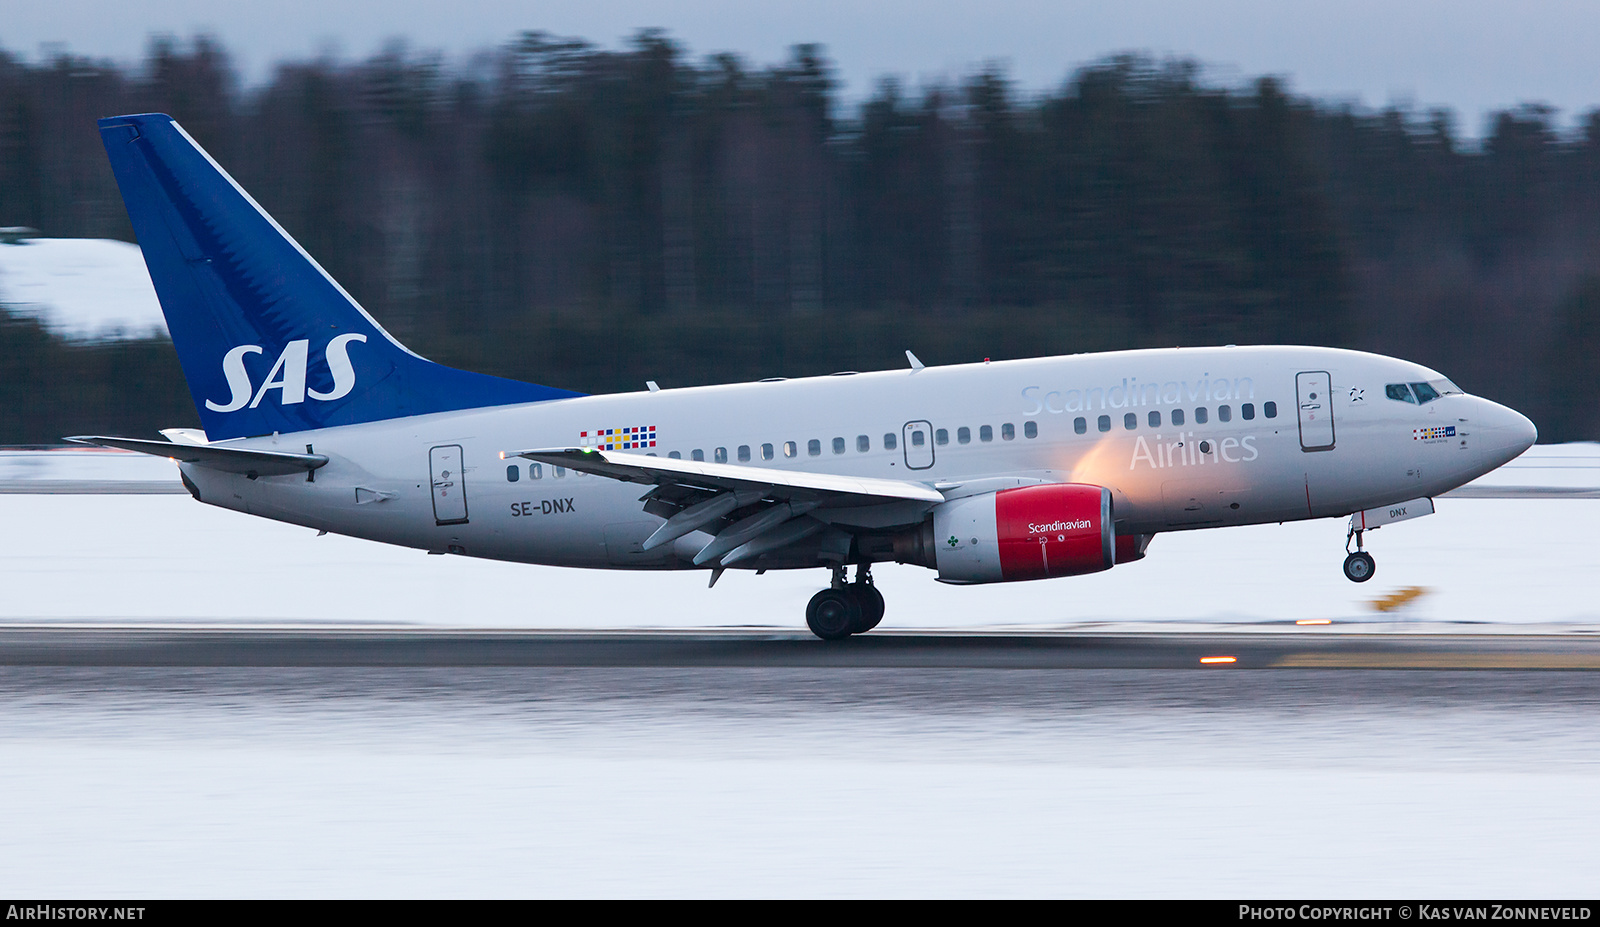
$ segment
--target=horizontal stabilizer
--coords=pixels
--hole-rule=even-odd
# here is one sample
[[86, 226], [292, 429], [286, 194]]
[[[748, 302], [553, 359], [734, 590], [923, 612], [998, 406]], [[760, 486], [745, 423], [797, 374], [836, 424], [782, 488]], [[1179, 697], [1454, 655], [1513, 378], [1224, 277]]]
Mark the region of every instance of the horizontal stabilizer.
[[71, 442], [115, 448], [158, 456], [226, 472], [259, 476], [287, 475], [312, 471], [329, 463], [325, 455], [271, 451], [208, 445], [177, 444], [161, 441], [99, 436], [74, 436], [64, 439]]
[[924, 483], [704, 462], [583, 448], [549, 448], [504, 452], [502, 458], [521, 457], [600, 476], [637, 483], [678, 484], [716, 491], [758, 489], [786, 498], [855, 497], [855, 505], [898, 500], [941, 503], [945, 496]]

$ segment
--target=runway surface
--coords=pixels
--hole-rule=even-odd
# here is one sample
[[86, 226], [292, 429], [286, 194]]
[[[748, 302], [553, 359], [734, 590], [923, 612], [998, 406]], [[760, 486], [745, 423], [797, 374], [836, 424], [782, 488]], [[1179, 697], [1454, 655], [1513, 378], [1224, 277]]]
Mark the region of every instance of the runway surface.
[[1445, 669], [1600, 670], [1600, 634], [1381, 634], [1288, 630], [1261, 633], [1103, 634], [1076, 632], [879, 632], [826, 643], [802, 631], [756, 630], [703, 630], [586, 632], [327, 628], [270, 629], [226, 628], [50, 628], [0, 627], [0, 665], [113, 666], [359, 666], [472, 667], [476, 666], [577, 667], [805, 667], [1011, 669], [1191, 669], [1215, 672], [1230, 669]]
[[1592, 827], [1600, 815], [1600, 674], [1565, 670], [1194, 668], [1199, 654], [1227, 649], [1272, 666], [1309, 654], [1424, 661], [1594, 655], [1593, 647], [1512, 640], [1340, 641], [1309, 651], [1298, 641], [1019, 637], [891, 636], [827, 645], [789, 635], [506, 635], [7, 631], [0, 654], [0, 893], [33, 897], [564, 897], [609, 896], [1568, 897], [1592, 893], [1600, 852]]

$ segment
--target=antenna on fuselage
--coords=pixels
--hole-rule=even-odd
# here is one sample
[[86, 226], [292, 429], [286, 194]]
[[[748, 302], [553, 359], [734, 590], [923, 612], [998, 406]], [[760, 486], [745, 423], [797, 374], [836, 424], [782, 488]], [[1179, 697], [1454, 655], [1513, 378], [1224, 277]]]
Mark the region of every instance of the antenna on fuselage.
[[912, 368], [913, 372], [921, 370], [925, 368], [925, 364], [918, 359], [916, 355], [908, 348], [905, 352], [907, 358]]

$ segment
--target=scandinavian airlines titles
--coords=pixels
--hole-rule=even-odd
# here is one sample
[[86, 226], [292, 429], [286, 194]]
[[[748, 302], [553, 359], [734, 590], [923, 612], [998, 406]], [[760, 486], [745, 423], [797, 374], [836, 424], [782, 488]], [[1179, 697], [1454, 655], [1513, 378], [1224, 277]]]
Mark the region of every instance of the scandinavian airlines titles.
[[1245, 401], [1254, 399], [1255, 393], [1252, 377], [1234, 379], [1205, 377], [1192, 383], [1188, 381], [1140, 382], [1137, 377], [1122, 379], [1120, 384], [1109, 387], [1090, 387], [1040, 393], [1043, 387], [1031, 386], [1023, 389], [1021, 396], [1032, 405], [1022, 414], [1033, 417], [1045, 411], [1055, 414], [1178, 404], [1186, 402], [1219, 401]]
[[[1141, 462], [1152, 468], [1159, 469], [1180, 466], [1200, 466], [1220, 460], [1230, 463], [1244, 463], [1256, 460], [1259, 456], [1254, 435], [1248, 435], [1242, 438], [1227, 437], [1197, 442], [1192, 432], [1181, 432], [1169, 441], [1157, 433], [1149, 442], [1142, 435], [1137, 438], [1129, 467], [1130, 471], [1136, 469]], [[1206, 445], [1214, 445], [1215, 456], [1207, 449]]]

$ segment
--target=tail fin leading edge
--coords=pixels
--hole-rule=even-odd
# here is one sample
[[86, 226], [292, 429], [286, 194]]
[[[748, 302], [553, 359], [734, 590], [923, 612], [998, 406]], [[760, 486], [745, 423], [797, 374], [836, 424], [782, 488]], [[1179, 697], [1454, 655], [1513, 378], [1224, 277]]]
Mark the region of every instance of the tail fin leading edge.
[[430, 413], [574, 397], [574, 392], [453, 369], [423, 359], [396, 341], [169, 116], [149, 113], [100, 119], [99, 129], [204, 428], [210, 440], [298, 431]]

